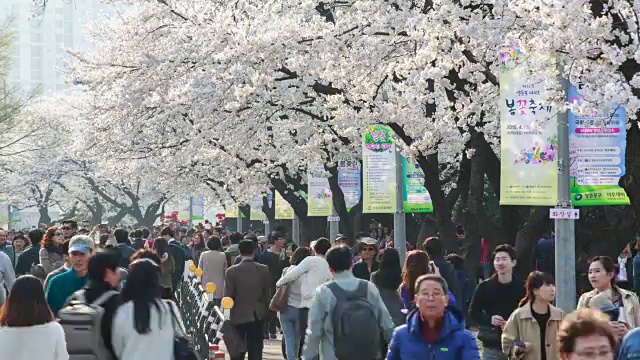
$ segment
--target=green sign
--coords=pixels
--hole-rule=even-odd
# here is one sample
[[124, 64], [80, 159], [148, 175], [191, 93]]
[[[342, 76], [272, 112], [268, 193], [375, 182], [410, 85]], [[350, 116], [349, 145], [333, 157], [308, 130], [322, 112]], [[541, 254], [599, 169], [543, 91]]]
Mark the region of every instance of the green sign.
[[433, 212], [433, 206], [431, 200], [430, 195], [424, 185], [424, 173], [417, 163], [409, 163], [407, 158], [403, 157], [402, 171], [403, 177], [403, 199], [404, 211], [407, 213], [412, 213]]

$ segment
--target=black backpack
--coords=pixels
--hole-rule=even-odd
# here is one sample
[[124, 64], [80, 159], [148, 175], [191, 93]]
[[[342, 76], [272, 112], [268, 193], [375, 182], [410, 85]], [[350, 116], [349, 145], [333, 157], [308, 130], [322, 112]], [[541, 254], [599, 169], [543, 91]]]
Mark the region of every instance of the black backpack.
[[355, 291], [349, 292], [340, 287], [335, 281], [330, 283], [328, 287], [336, 299], [332, 322], [333, 323], [335, 356], [340, 360], [355, 360], [364, 359], [369, 360], [379, 358], [381, 347], [381, 333], [376, 308], [367, 300], [368, 290], [368, 281], [358, 280], [358, 286]]

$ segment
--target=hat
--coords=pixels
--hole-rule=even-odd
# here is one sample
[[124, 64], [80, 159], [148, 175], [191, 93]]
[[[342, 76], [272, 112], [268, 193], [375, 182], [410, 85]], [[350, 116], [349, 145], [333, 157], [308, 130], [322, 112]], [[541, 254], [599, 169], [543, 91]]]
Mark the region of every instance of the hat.
[[346, 240], [345, 241], [348, 239], [342, 234], [337, 234], [336, 239], [335, 237], [335, 242], [340, 241]]
[[94, 242], [89, 236], [85, 235], [77, 235], [72, 237], [69, 243], [69, 249], [68, 253], [70, 254], [73, 252], [81, 252], [85, 254], [88, 254], [94, 250]]
[[360, 244], [376, 246], [378, 245], [378, 242], [374, 239], [370, 237], [364, 237], [360, 239]]

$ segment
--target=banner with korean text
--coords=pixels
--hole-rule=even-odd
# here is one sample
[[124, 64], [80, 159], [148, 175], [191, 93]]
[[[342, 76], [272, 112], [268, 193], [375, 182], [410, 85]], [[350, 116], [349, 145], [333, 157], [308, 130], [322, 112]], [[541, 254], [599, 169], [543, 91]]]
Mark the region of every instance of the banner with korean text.
[[348, 212], [349, 210], [360, 202], [361, 198], [361, 194], [360, 177], [361, 173], [360, 162], [356, 160], [343, 160], [338, 162], [338, 184], [343, 193], [346, 207]]
[[294, 211], [290, 204], [282, 197], [278, 191], [275, 191], [275, 220], [290, 220], [294, 219]]
[[528, 77], [527, 73], [529, 61], [535, 61], [533, 57], [528, 57], [515, 47], [500, 51], [500, 100], [501, 152], [501, 172], [500, 205], [557, 206], [558, 167], [557, 162], [557, 122], [556, 109], [546, 103], [544, 80]]
[[403, 177], [403, 199], [404, 211], [407, 213], [433, 212], [433, 207], [430, 195], [424, 185], [424, 174], [419, 165], [415, 162], [409, 162], [407, 158], [403, 157], [402, 171]]
[[[624, 190], [618, 186], [619, 179], [625, 174], [626, 132], [626, 110], [616, 104], [611, 104], [608, 109], [597, 109], [590, 114], [580, 115], [569, 112], [569, 139], [571, 188], [572, 202], [575, 206], [613, 205], [628, 205], [630, 202]], [[586, 99], [579, 91], [580, 84], [578, 88], [572, 85], [569, 91], [569, 104], [579, 104]]]
[[308, 167], [308, 216], [332, 216], [333, 207], [332, 200], [332, 193], [330, 189], [328, 180], [325, 174], [325, 170], [323, 164], [311, 163]]
[[363, 213], [395, 213], [396, 209], [396, 174], [395, 145], [393, 139], [394, 133], [388, 126], [382, 125], [370, 125], [363, 134], [362, 150], [363, 156]]

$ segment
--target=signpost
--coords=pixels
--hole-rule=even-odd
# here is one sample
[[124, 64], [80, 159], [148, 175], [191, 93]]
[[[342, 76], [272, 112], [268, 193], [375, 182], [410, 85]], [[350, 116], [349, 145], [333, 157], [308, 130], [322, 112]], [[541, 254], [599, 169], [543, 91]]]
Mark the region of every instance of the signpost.
[[[569, 134], [568, 111], [557, 115], [558, 153], [558, 209], [551, 209], [560, 213], [571, 212], [572, 218], [555, 218], [555, 258], [556, 280], [556, 305], [567, 313], [575, 310], [576, 300], [575, 246], [575, 220], [571, 198], [570, 175]], [[558, 79], [566, 94], [569, 88], [568, 80], [563, 77], [563, 67], [559, 66], [558, 71], [559, 75]]]

